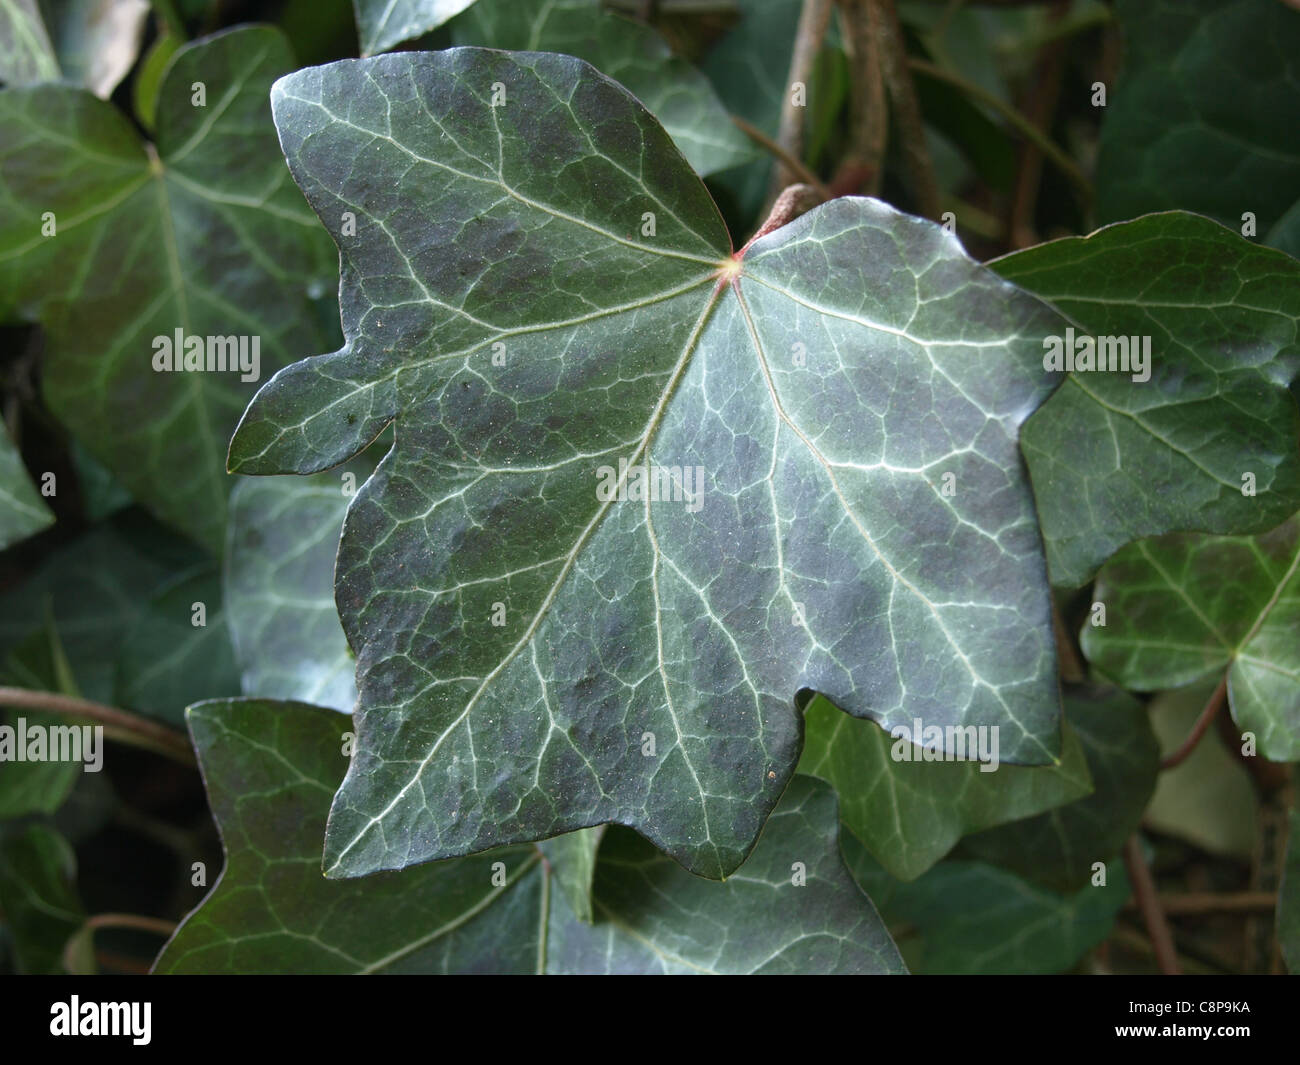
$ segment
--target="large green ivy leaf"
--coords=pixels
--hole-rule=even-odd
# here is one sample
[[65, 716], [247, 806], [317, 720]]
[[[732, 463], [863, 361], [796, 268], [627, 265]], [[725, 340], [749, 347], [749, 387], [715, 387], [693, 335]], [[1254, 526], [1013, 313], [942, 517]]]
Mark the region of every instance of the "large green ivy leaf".
[[358, 462], [346, 468], [310, 477], [244, 480], [232, 494], [224, 568], [224, 587], [229, 623], [245, 695], [302, 701], [350, 712], [357, 696], [354, 679], [355, 661], [349, 650], [334, 601], [334, 563], [345, 512], [352, 491], [373, 471], [373, 463]]
[[[431, 54], [398, 54], [300, 71], [276, 83], [272, 104], [291, 169], [342, 248], [345, 348], [277, 373], [251, 405], [230, 447], [234, 471], [311, 473], [343, 461], [395, 419], [395, 446], [350, 505], [336, 570], [338, 608], [358, 661], [358, 749], [329, 819], [327, 872], [351, 876], [615, 821], [635, 827], [693, 871], [720, 878], [740, 865], [793, 771], [801, 746], [796, 692], [820, 690], [848, 712], [885, 723], [999, 726], [1004, 761], [1045, 764], [1059, 753], [1059, 705], [1044, 563], [1032, 503], [1016, 450], [1017, 428], [1059, 379], [1041, 370], [1041, 335], [1062, 328], [1057, 315], [971, 261], [943, 229], [864, 198], [829, 202], [731, 258], [726, 231], [703, 186], [653, 117], [620, 87], [571, 57], [462, 48]], [[629, 470], [653, 467], [654, 492]]]
[[656, 117], [697, 172], [707, 174], [755, 159], [759, 153], [736, 127], [707, 79], [687, 62], [674, 56], [662, 38], [653, 30], [630, 19], [601, 10], [600, 0], [480, 0], [449, 26], [454, 43], [517, 50], [565, 53], [585, 60], [635, 95]]
[[[1300, 263], [1274, 250], [1253, 245], [1208, 219], [1174, 211], [1107, 227], [1091, 235], [1054, 241], [993, 261], [992, 269], [1050, 302], [1075, 322], [1075, 337], [1106, 338], [1109, 361], [1112, 337], [1127, 341], [1129, 372], [1078, 370], [1024, 427], [1022, 445], [1033, 481], [1053, 583], [1066, 587], [1081, 585], [1117, 549], [1139, 537], [1191, 530], [1221, 533], [1262, 532], [1300, 508], [1300, 408], [1288, 388], [1300, 372]], [[1149, 337], [1149, 360], [1135, 364], [1131, 351]]]
[[914, 882], [903, 883], [893, 879], [850, 837], [844, 847], [846, 860], [857, 882], [870, 894], [888, 925], [899, 928], [898, 945], [913, 972], [924, 974], [1052, 974], [1071, 969], [1087, 952], [1110, 936], [1117, 915], [1129, 897], [1130, 887], [1122, 865], [1116, 868], [1103, 886], [1088, 886], [1063, 895], [1023, 880], [1009, 871], [978, 862], [951, 860], [940, 863]]
[[1117, 554], [1099, 572], [1093, 599], [1106, 605], [1105, 625], [1085, 624], [1081, 636], [1082, 649], [1096, 667], [1126, 687], [1144, 692], [1179, 687], [1228, 670], [1228, 698], [1233, 718], [1242, 729], [1256, 733], [1258, 753], [1276, 761], [1300, 761], [1300, 517], [1294, 517], [1259, 537], [1220, 537], [1180, 534], [1136, 542]]
[[369, 56], [387, 50], [398, 44], [424, 35], [437, 28], [474, 4], [476, 0], [353, 0], [358, 32], [362, 55]]
[[[595, 923], [588, 926], [573, 916], [552, 866], [564, 852], [519, 846], [357, 881], [329, 881], [320, 874], [320, 842], [332, 792], [342, 772], [341, 735], [347, 723], [335, 713], [301, 704], [246, 701], [200, 703], [189, 711], [190, 726], [227, 856], [227, 865], [206, 901], [188, 917], [156, 962], [156, 972], [789, 972], [900, 972], [902, 963], [867, 897], [854, 884], [838, 853], [835, 796], [823, 783], [796, 777], [743, 873], [724, 885], [692, 877], [627, 829], [611, 830], [601, 844], [592, 895]], [[803, 884], [796, 884], [795, 863], [802, 863]]]
[[965, 837], [956, 852], [959, 857], [973, 857], [1011, 870], [1027, 880], [1057, 891], [1072, 892], [1090, 884], [1096, 862], [1106, 864], [1108, 880], [1116, 874], [1116, 860], [1126, 839], [1136, 829], [1156, 785], [1161, 753], [1143, 705], [1124, 691], [1096, 685], [1067, 690], [1064, 703], [1067, 719], [1082, 741], [1095, 789], [1091, 795], [1036, 816], [996, 827]]
[[53, 524], [54, 516], [31, 481], [18, 450], [4, 429], [0, 426], [0, 550]]
[[[305, 346], [328, 342], [310, 301], [331, 286], [334, 270], [328, 242], [278, 159], [266, 99], [272, 80], [293, 65], [288, 45], [277, 30], [254, 26], [226, 32], [180, 50], [167, 70], [158, 101], [156, 147], [144, 143], [119, 110], [81, 90], [51, 84], [0, 93], [0, 309], [43, 324], [49, 337], [43, 389], [50, 407], [153, 513], [219, 552], [229, 483], [221, 465], [230, 431], [256, 385], [237, 370], [155, 372], [156, 338], [221, 338], [244, 338], [249, 363], [257, 339], [261, 380]], [[204, 106], [193, 105], [199, 82], [205, 88]]]
[[1118, 14], [1125, 41], [1125, 62], [1120, 80], [1112, 89], [1104, 114], [1097, 171], [1097, 210], [1102, 221], [1116, 221], [1154, 210], [1182, 208], [1208, 214], [1239, 230], [1246, 212], [1254, 213], [1259, 237], [1292, 252], [1300, 251], [1300, 156], [1295, 135], [1300, 116], [1300, 13], [1272, 0], [1118, 0]]
[[[805, 712], [806, 743], [798, 771], [825, 779], [837, 789], [843, 822], [894, 877], [914, 880], [941, 859], [963, 835], [1014, 820], [1029, 817], [1088, 795], [1093, 787], [1082, 745], [1071, 729], [1066, 728], [1059, 767], [1020, 767], [1001, 765], [989, 771], [972, 759], [979, 745], [975, 738], [965, 760], [953, 763], [935, 759], [937, 754], [888, 734], [872, 722], [851, 718], [818, 696]], [[906, 761], [893, 757], [906, 754]]]

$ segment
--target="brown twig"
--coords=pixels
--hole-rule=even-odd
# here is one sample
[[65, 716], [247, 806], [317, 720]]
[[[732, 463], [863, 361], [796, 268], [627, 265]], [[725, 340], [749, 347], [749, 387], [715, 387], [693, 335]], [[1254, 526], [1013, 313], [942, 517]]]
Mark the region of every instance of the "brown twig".
[[845, 194], [858, 191], [865, 186], [869, 194], [876, 194], [880, 188], [888, 126], [888, 110], [881, 67], [876, 45], [879, 34], [879, 9], [869, 0], [837, 0], [850, 60], [850, 124], [848, 144], [834, 183]]
[[[805, 107], [795, 104], [793, 88], [800, 82], [807, 88], [812, 79], [816, 60], [829, 24], [832, 8], [832, 0], [804, 0], [797, 27], [776, 139], [784, 151], [783, 160], [785, 156], [802, 159], [804, 146], [804, 119]], [[773, 173], [768, 199], [773, 201], [784, 188], [799, 178], [806, 179], [800, 174], [778, 164]]]
[[1087, 678], [1086, 670], [1078, 653], [1075, 648], [1073, 638], [1062, 617], [1056, 599], [1051, 597], [1051, 611], [1058, 655], [1059, 672], [1063, 680], [1072, 683], [1081, 683]]
[[794, 184], [786, 188], [778, 197], [766, 219], [737, 255], [736, 258], [743, 257], [751, 245], [767, 234], [788, 224], [796, 218], [810, 210], [823, 200], [817, 190], [806, 184]]
[[190, 768], [196, 765], [194, 753], [185, 735], [171, 728], [125, 711], [79, 698], [48, 692], [5, 686], [0, 688], [0, 706], [60, 714], [99, 722], [105, 726], [105, 734], [120, 741], [161, 753]]
[[933, 220], [938, 220], [941, 211], [939, 186], [926, 140], [924, 125], [894, 0], [868, 0], [876, 8], [873, 25], [883, 78], [888, 89], [903, 156], [909, 172], [918, 213]]
[[[1011, 249], [1018, 250], [1040, 243], [1033, 225], [1042, 178], [1044, 158], [1041, 145], [1047, 138], [1060, 93], [1066, 46], [1065, 39], [1056, 39], [1042, 49], [1038, 58], [1032, 84], [1022, 105], [1029, 121], [1043, 133], [1043, 138], [1027, 140], [1021, 146], [1007, 228]], [[1070, 10], [1069, 0], [1054, 0], [1049, 17], [1053, 24], [1058, 24]]]
[[1168, 975], [1182, 975], [1171, 932], [1165, 917], [1152, 875], [1143, 855], [1137, 835], [1131, 834], [1125, 844], [1123, 856], [1134, 898], [1141, 913], [1161, 972]]
[[743, 133], [772, 154], [797, 176], [798, 180], [816, 189], [824, 201], [833, 198], [831, 192], [818, 176], [799, 159], [791, 154], [780, 144], [767, 135], [760, 129], [739, 116], [731, 115], [732, 121]]
[[1166, 770], [1176, 767], [1188, 758], [1205, 733], [1224, 704], [1227, 691], [1228, 674], [1226, 671], [1206, 704], [1189, 735], [1175, 751], [1161, 761], [1160, 770]]
[[121, 913], [104, 913], [89, 917], [67, 941], [63, 951], [64, 968], [70, 972], [78, 972], [78, 952], [89, 945], [96, 930], [107, 928], [130, 929], [152, 933], [165, 938], [171, 936], [178, 926], [177, 922], [141, 915]]
[[[1245, 891], [1225, 894], [1205, 893], [1190, 893], [1160, 896], [1159, 903], [1166, 916], [1182, 916], [1215, 913], [1232, 913], [1264, 911], [1271, 911], [1277, 904], [1277, 893], [1262, 891]], [[1136, 902], [1130, 899], [1126, 908], [1137, 908]]]

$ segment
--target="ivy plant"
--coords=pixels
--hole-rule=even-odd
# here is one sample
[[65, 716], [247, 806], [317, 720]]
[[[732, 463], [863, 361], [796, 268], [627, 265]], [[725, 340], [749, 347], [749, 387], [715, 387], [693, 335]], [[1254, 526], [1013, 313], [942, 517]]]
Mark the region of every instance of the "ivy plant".
[[[1300, 900], [1291, 763], [1300, 760], [1300, 265], [1292, 256], [1300, 180], [1289, 138], [1300, 98], [1300, 14], [1275, 0], [937, 6], [888, 0], [740, 0], [712, 5], [579, 0], [356, 0], [307, 20], [290, 4], [270, 24], [233, 24], [225, 7], [196, 1], [93, 30], [56, 4], [0, 3], [0, 314], [5, 336], [0, 491], [0, 970], [28, 973], [815, 973], [1280, 972], [1300, 958]], [[1230, 819], [1177, 796], [1232, 796]]]

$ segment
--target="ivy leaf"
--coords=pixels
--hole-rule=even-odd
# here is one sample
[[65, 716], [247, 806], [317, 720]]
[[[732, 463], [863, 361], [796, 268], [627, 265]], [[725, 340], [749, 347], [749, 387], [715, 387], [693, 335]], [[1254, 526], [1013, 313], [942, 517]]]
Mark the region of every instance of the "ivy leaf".
[[[1054, 767], [1001, 766], [986, 773], [973, 759], [957, 763], [924, 760], [935, 756], [905, 739], [895, 739], [872, 722], [849, 718], [823, 698], [815, 698], [805, 713], [806, 743], [798, 771], [825, 779], [835, 787], [840, 802], [842, 822], [896, 878], [912, 881], [940, 860], [964, 834], [1038, 814], [1092, 793], [1092, 783], [1082, 745], [1072, 731], [1065, 728], [1061, 764]], [[904, 743], [909, 761], [898, 761], [891, 754]], [[977, 753], [973, 740], [967, 759]]]
[[474, 4], [476, 0], [353, 0], [362, 56], [370, 56], [431, 32]]
[[101, 99], [107, 100], [135, 64], [150, 11], [148, 0], [37, 0], [63, 75], [63, 80], [83, 85]]
[[[226, 32], [180, 49], [167, 70], [158, 99], [156, 148], [141, 141], [129, 121], [113, 106], [69, 85], [43, 85], [0, 92], [0, 305], [44, 326], [48, 340], [43, 390], [50, 408], [151, 511], [216, 552], [220, 550], [229, 482], [221, 467], [228, 436], [255, 385], [238, 370], [155, 372], [156, 338], [245, 338], [248, 359], [257, 341], [262, 378], [304, 346], [328, 341], [311, 308], [311, 297], [326, 290], [334, 274], [328, 242], [277, 158], [266, 98], [273, 78], [293, 65], [288, 45], [276, 29], [251, 27]], [[204, 87], [205, 103], [195, 107], [196, 84]]]
[[0, 427], [0, 549], [5, 548], [38, 532], [54, 523], [54, 515], [35, 488], [24, 466], [18, 450], [6, 432]]
[[[692, 877], [627, 829], [611, 829], [602, 843], [593, 890], [594, 926], [573, 916], [548, 863], [536, 847], [515, 847], [358, 881], [331, 881], [321, 877], [319, 846], [331, 795], [343, 769], [340, 738], [347, 725], [336, 713], [300, 704], [245, 700], [197, 704], [187, 713], [228, 865], [204, 903], [185, 920], [156, 962], [155, 972], [562, 972], [755, 971], [897, 972], [902, 964], [867, 898], [853, 883], [839, 856], [834, 795], [822, 783], [797, 777], [741, 877], [722, 885]], [[806, 884], [792, 884], [793, 863], [804, 862]]]
[[113, 703], [116, 672], [128, 636], [160, 587], [180, 573], [190, 572], [202, 563], [202, 556], [194, 546], [157, 525], [137, 510], [129, 509], [49, 554], [27, 580], [0, 595], [0, 648], [12, 648], [51, 621], [71, 665], [80, 694], [94, 702]]
[[[1155, 791], [1142, 814], [1143, 830], [1184, 840], [1204, 852], [1250, 862], [1257, 851], [1262, 822], [1259, 790], [1242, 760], [1212, 729], [1178, 765], [1160, 772]], [[1164, 759], [1173, 753], [1189, 738], [1216, 684], [1209, 682], [1160, 693], [1148, 703], [1148, 713]]]
[[355, 661], [349, 650], [334, 601], [334, 564], [349, 494], [375, 467], [360, 460], [343, 469], [306, 478], [278, 478], [241, 481], [232, 494], [224, 570], [224, 587], [229, 623], [245, 695], [304, 701], [350, 713], [356, 698]]
[[651, 28], [600, 8], [600, 0], [480, 0], [450, 25], [452, 40], [459, 45], [481, 45], [495, 48], [562, 53], [583, 59], [630, 91], [654, 114], [697, 173], [708, 174], [753, 160], [760, 154], [730, 120], [729, 114], [707, 79], [687, 61], [674, 56], [665, 41]]
[[[84, 772], [82, 763], [67, 761], [24, 761], [9, 762], [0, 773], [0, 822], [33, 814], [52, 814], [61, 807]], [[47, 620], [46, 628], [33, 632], [8, 654], [0, 666], [0, 677], [4, 684], [40, 691], [50, 691], [75, 697], [79, 695], [56, 630]], [[0, 713], [0, 724], [17, 729], [18, 718], [24, 718], [29, 727], [49, 728], [68, 724], [66, 719], [54, 714], [41, 714], [25, 708], [8, 714]]]
[[569, 908], [578, 919], [588, 924], [593, 923], [592, 893], [598, 851], [607, 826], [598, 826], [562, 835], [539, 843], [539, 850], [550, 864], [556, 884], [563, 892]]
[[831, 201], [731, 258], [726, 230], [703, 186], [653, 118], [627, 93], [576, 58], [464, 48], [429, 54], [398, 54], [300, 71], [276, 83], [272, 104], [292, 171], [342, 248], [345, 348], [277, 373], [252, 402], [230, 446], [232, 471], [311, 473], [343, 461], [395, 420], [395, 446], [350, 505], [336, 568], [337, 605], [358, 661], [358, 749], [331, 814], [326, 846], [328, 875], [358, 875], [612, 822], [633, 826], [695, 873], [721, 878], [740, 865], [795, 767], [802, 733], [793, 700], [801, 689], [819, 690], [848, 712], [880, 721], [999, 726], [1004, 761], [1052, 763], [1060, 750], [1058, 693], [1044, 565], [1033, 506], [1016, 450], [1017, 428], [1059, 379], [1042, 371], [1040, 336], [1062, 327], [1056, 314], [975, 264], [943, 229], [866, 198]]
[[1124, 867], [1118, 864], [1102, 887], [1087, 886], [1066, 895], [1027, 882], [1009, 871], [979, 862], [945, 860], [911, 883], [902, 883], [890, 877], [855, 840], [846, 841], [845, 858], [859, 884], [869, 892], [887, 923], [910, 930], [899, 936], [899, 945], [913, 972], [924, 974], [1051, 974], [1066, 971], [1111, 934], [1117, 915], [1131, 894]]
[[[1124, 68], [1104, 111], [1097, 170], [1097, 209], [1100, 218], [1112, 222], [1155, 210], [1182, 208], [1207, 214], [1240, 231], [1245, 211], [1253, 214], [1258, 234], [1279, 247], [1300, 251], [1300, 154], [1295, 149], [1295, 131], [1300, 121], [1300, 14], [1281, 3], [1261, 3], [1256, 0], [1187, 0], [1181, 3], [1151, 3], [1146, 0], [1119, 0], [1117, 11], [1125, 42]], [[1290, 216], [1290, 227], [1279, 227]]]
[[60, 74], [58, 62], [35, 0], [0, 0], [0, 81], [12, 86], [19, 86], [45, 81], [56, 80]]
[[1089, 236], [1057, 240], [995, 260], [989, 265], [1006, 278], [1046, 299], [1075, 322], [1076, 337], [1119, 338], [1132, 350], [1148, 337], [1149, 357], [1145, 365], [1129, 356], [1129, 371], [1077, 371], [1025, 426], [1020, 441], [1032, 476], [1053, 583], [1063, 587], [1081, 586], [1116, 549], [1138, 538], [1175, 531], [1246, 533], [1270, 529], [1300, 507], [1300, 410], [1289, 388], [1300, 372], [1300, 263], [1274, 250], [1255, 246], [1208, 219], [1171, 211], [1107, 227]]
[[1095, 862], [1104, 862], [1111, 876], [1124, 841], [1137, 827], [1154, 790], [1161, 754], [1144, 708], [1135, 698], [1117, 689], [1092, 685], [1066, 691], [1065, 711], [1068, 722], [1081, 738], [1095, 790], [1091, 795], [1036, 816], [967, 836], [955, 851], [958, 857], [974, 858], [1009, 869], [1030, 882], [1058, 891], [1073, 892], [1089, 884]]
[[184, 706], [201, 699], [240, 694], [240, 684], [222, 602], [220, 577], [211, 564], [170, 580], [151, 597], [124, 642], [115, 677], [115, 704], [182, 726]]
[[83, 923], [85, 915], [75, 889], [76, 860], [72, 847], [55, 831], [40, 824], [0, 833], [0, 912], [10, 931], [17, 972], [21, 974], [60, 974], [65, 972], [62, 959], [64, 945]]
[[1106, 606], [1105, 626], [1085, 625], [1080, 640], [1086, 656], [1099, 669], [1127, 688], [1144, 691], [1181, 687], [1228, 670], [1228, 698], [1233, 718], [1241, 729], [1255, 733], [1259, 753], [1273, 761], [1300, 761], [1300, 552], [1300, 519], [1299, 515], [1258, 537], [1218, 537], [1179, 533], [1130, 545], [1108, 562], [1098, 575], [1093, 598]]

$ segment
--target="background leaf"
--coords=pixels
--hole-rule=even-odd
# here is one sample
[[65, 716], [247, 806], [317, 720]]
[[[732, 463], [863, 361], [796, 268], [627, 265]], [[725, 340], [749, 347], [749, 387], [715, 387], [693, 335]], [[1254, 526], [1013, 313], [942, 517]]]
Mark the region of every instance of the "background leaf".
[[1001, 765], [994, 772], [982, 772], [977, 762], [922, 761], [923, 748], [910, 746], [911, 761], [896, 761], [890, 754], [898, 741], [873, 722], [855, 719], [839, 711], [825, 699], [817, 696], [805, 711], [806, 740], [798, 771], [823, 778], [836, 788], [843, 822], [894, 877], [912, 881], [940, 860], [964, 834], [1036, 814], [1090, 794], [1092, 783], [1082, 745], [1069, 727], [1065, 728], [1061, 764], [1054, 767], [1020, 767]]
[[54, 80], [59, 77], [58, 62], [35, 0], [0, 0], [0, 80], [12, 87]]
[[230, 631], [238, 660], [244, 695], [298, 700], [350, 712], [356, 698], [355, 665], [334, 602], [334, 562], [349, 496], [344, 491], [344, 475], [351, 474], [353, 489], [373, 470], [373, 463], [359, 460], [344, 468], [307, 478], [242, 479], [232, 496], [224, 570], [224, 584]]
[[[156, 972], [354, 972], [779, 971], [814, 968], [826, 972], [900, 971], [901, 964], [867, 897], [854, 885], [838, 854], [834, 797], [825, 785], [798, 777], [742, 876], [721, 885], [690, 876], [626, 829], [609, 831], [595, 877], [595, 926], [575, 919], [536, 847], [518, 847], [360, 880], [330, 881], [320, 876], [319, 853], [330, 796], [343, 770], [340, 736], [347, 722], [322, 708], [247, 700], [203, 703], [190, 709], [188, 718], [227, 855], [227, 866], [207, 899], [182, 925], [156, 962]], [[790, 866], [795, 860], [806, 863], [807, 885], [792, 885]], [[492, 885], [494, 871], [505, 877], [503, 886]]]
[[82, 695], [93, 701], [112, 704], [118, 663], [128, 636], [158, 588], [176, 575], [202, 564], [202, 556], [193, 545], [162, 528], [138, 511], [128, 509], [48, 555], [28, 579], [0, 595], [0, 648], [10, 648], [32, 633], [42, 629], [51, 617]]
[[584, 59], [637, 97], [660, 122], [695, 170], [705, 175], [755, 159], [759, 153], [733, 123], [707, 79], [687, 62], [674, 56], [656, 31], [633, 20], [602, 10], [599, 0], [479, 0], [449, 26], [453, 43], [516, 50], [562, 53]]
[[396, 45], [423, 35], [440, 26], [475, 3], [475, 0], [353, 0], [362, 55], [369, 56], [389, 49]]
[[[155, 513], [217, 553], [221, 546], [229, 484], [224, 472], [225, 450], [236, 416], [255, 386], [231, 371], [155, 373], [153, 340], [183, 330], [184, 336], [257, 337], [264, 377], [294, 351], [328, 341], [329, 331], [318, 326], [309, 304], [332, 284], [334, 269], [327, 240], [278, 160], [266, 102], [271, 81], [293, 64], [287, 43], [275, 29], [250, 26], [185, 46], [172, 60], [159, 93], [157, 151], [140, 141], [130, 123], [114, 107], [68, 86], [46, 85], [0, 93], [0, 305], [45, 326], [47, 341], [44, 393], [51, 410]], [[191, 105], [195, 82], [206, 86], [206, 106]], [[43, 236], [48, 211], [55, 218], [55, 236]]]
[[[1300, 261], [1248, 242], [1211, 221], [1182, 213], [1164, 213], [1110, 226], [1089, 236], [1060, 239], [993, 261], [992, 269], [1045, 299], [1076, 322], [1078, 336], [1150, 337], [1149, 381], [1137, 381], [1124, 372], [1076, 372], [1024, 427], [1021, 444], [1032, 475], [1053, 583], [1067, 588], [1082, 585], [1111, 553], [1134, 539], [1173, 531], [1258, 532], [1276, 525], [1300, 507], [1300, 411], [1289, 387], [1300, 373]], [[1253, 495], [1243, 494], [1244, 473], [1254, 475]]]
[[1066, 717], [1082, 742], [1094, 785], [1093, 794], [1036, 816], [965, 837], [956, 853], [957, 857], [973, 858], [1009, 869], [1025, 879], [1052, 890], [1071, 893], [1089, 884], [1095, 862], [1106, 862], [1108, 882], [1118, 875], [1118, 856], [1125, 840], [1136, 829], [1154, 789], [1161, 755], [1143, 706], [1125, 692], [1103, 687], [1085, 687], [1065, 692]]
[[[1188, 842], [1206, 852], [1249, 862], [1255, 855], [1259, 825], [1259, 799], [1249, 772], [1211, 729], [1181, 764], [1161, 772], [1142, 821], [1144, 827]], [[1182, 690], [1162, 693], [1149, 703], [1149, 715], [1153, 729], [1161, 745], [1161, 757], [1168, 757], [1187, 739], [1203, 709], [1214, 685], [1196, 684]]]
[[7, 547], [53, 524], [54, 516], [32, 482], [23, 464], [21, 456], [7, 433], [0, 429], [0, 549]]
[[1178, 208], [1204, 213], [1239, 231], [1244, 211], [1255, 214], [1259, 238], [1295, 254], [1300, 248], [1300, 158], [1294, 134], [1300, 119], [1300, 13], [1284, 3], [1265, 0], [1118, 0], [1117, 9], [1125, 45], [1124, 66], [1106, 106], [1097, 167], [1097, 210], [1101, 221], [1117, 221], [1150, 211]]
[[1115, 863], [1104, 887], [1086, 886], [1064, 895], [1028, 882], [1008, 871], [980, 862], [953, 860], [941, 862], [911, 884], [892, 879], [855, 840], [846, 839], [845, 857], [859, 884], [875, 898], [885, 920], [898, 934], [900, 947], [912, 971], [922, 974], [1050, 974], [1069, 970], [1091, 949], [1108, 937], [1131, 891], [1122, 864]]
[[1093, 598], [1106, 606], [1105, 626], [1084, 625], [1080, 641], [1086, 655], [1097, 668], [1129, 689], [1147, 691], [1179, 687], [1228, 670], [1228, 700], [1239, 728], [1256, 734], [1258, 752], [1274, 761], [1300, 761], [1300, 563], [1300, 517], [1294, 517], [1259, 537], [1217, 537], [1189, 534], [1139, 541], [1117, 554], [1098, 575]]
[[63, 974], [62, 954], [65, 943], [81, 925], [85, 916], [75, 890], [76, 862], [72, 847], [55, 830], [39, 825], [0, 833], [0, 907], [9, 930], [16, 969], [19, 974]]
[[[151, 597], [124, 642], [117, 668], [114, 703], [127, 706], [182, 727], [185, 706], [201, 699], [240, 694], [239, 677], [222, 604], [220, 578], [214, 565], [174, 578]], [[195, 603], [203, 606], [202, 625], [195, 625]]]

